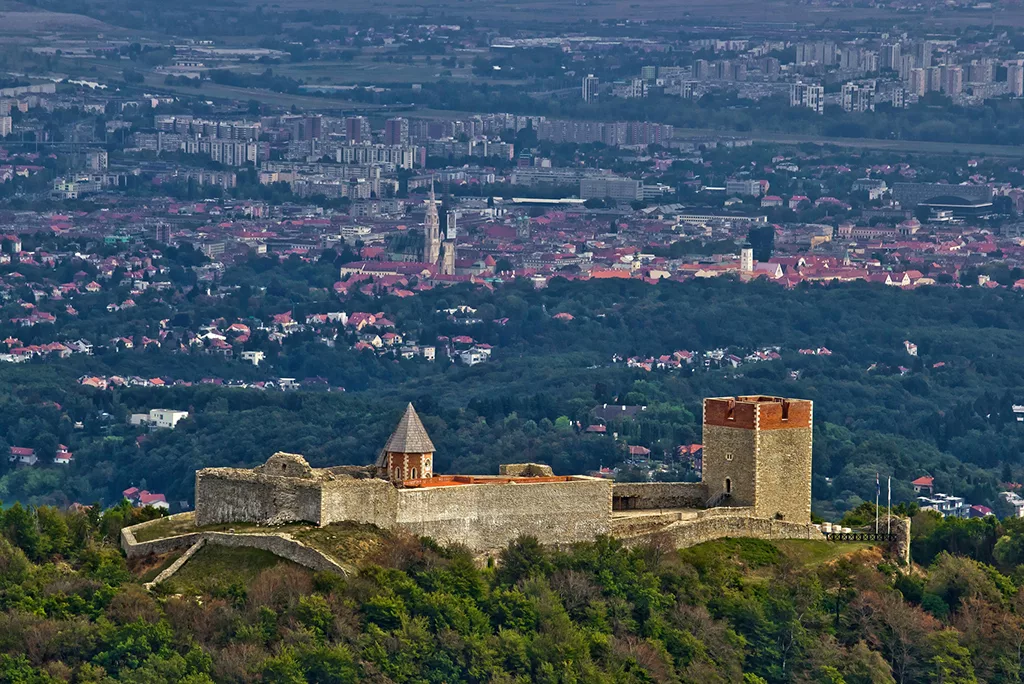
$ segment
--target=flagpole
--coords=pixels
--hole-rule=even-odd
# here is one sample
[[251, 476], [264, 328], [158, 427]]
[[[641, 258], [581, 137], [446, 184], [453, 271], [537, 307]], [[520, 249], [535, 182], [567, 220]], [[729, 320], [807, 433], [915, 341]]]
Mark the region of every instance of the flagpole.
[[878, 525], [879, 512], [878, 505], [879, 507], [880, 485], [879, 474], [880, 473], [876, 472], [876, 505], [875, 534], [877, 535], [879, 531], [879, 523]]
[[891, 535], [891, 474], [888, 478], [887, 508], [887, 535]]

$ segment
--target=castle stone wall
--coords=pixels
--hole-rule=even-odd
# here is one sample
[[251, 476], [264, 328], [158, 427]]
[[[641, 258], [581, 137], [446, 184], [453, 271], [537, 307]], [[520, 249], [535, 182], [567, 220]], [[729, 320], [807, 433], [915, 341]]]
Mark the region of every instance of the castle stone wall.
[[812, 430], [809, 426], [784, 429], [758, 430], [757, 435], [757, 469], [755, 515], [764, 518], [774, 518], [778, 516], [787, 521], [806, 524], [810, 522]]
[[383, 529], [391, 529], [396, 523], [398, 507], [399, 491], [390, 483], [382, 479], [369, 478], [367, 479], [340, 479], [323, 483], [321, 509], [323, 525], [337, 522], [348, 521], [373, 524]]
[[196, 475], [196, 522], [198, 526], [234, 522], [247, 522], [264, 525], [271, 525], [304, 520], [319, 525], [321, 509], [321, 482], [317, 480], [264, 474], [249, 470], [230, 468], [209, 468], [198, 471]]
[[724, 538], [751, 538], [768, 540], [801, 539], [825, 541], [825, 537], [814, 525], [752, 517], [748, 515], [715, 515], [705, 517], [692, 521], [682, 521], [653, 532], [649, 535], [635, 536], [624, 541], [628, 544], [642, 543], [653, 537], [668, 538], [675, 548], [685, 548], [706, 542]]
[[620, 499], [628, 501], [628, 505], [623, 507], [630, 509], [687, 508], [701, 508], [705, 505], [708, 498], [708, 488], [702, 483], [691, 483], [680, 482], [676, 483], [613, 483], [613, 499]]
[[414, 534], [432, 537], [444, 543], [462, 543], [477, 553], [503, 547], [519, 536], [525, 534], [533, 535], [546, 544], [570, 543], [587, 540], [608, 532], [611, 509], [611, 481], [592, 478], [581, 478], [573, 481], [524, 484], [483, 484], [401, 490], [399, 494], [397, 525]]
[[513, 477], [551, 477], [555, 475], [551, 466], [545, 464], [529, 463], [516, 463], [514, 464], [499, 464], [499, 475]]

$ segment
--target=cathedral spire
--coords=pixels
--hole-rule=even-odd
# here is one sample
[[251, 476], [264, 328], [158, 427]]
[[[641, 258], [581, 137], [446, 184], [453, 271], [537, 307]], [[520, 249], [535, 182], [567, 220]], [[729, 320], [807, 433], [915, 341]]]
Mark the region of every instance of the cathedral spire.
[[423, 261], [429, 264], [438, 265], [441, 254], [440, 224], [434, 188], [433, 177], [431, 181], [429, 198], [426, 202], [426, 213], [424, 223]]

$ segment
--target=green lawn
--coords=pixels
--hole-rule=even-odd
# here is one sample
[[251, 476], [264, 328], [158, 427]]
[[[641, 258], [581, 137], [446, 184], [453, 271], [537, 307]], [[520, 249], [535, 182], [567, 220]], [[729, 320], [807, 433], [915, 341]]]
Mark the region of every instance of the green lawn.
[[197, 532], [225, 532], [232, 531], [237, 534], [287, 533], [296, 539], [323, 552], [343, 564], [352, 566], [378, 551], [389, 538], [390, 534], [371, 525], [352, 523], [336, 523], [321, 528], [304, 522], [270, 527], [243, 523], [226, 523], [195, 527], [193, 514], [175, 518], [165, 518], [154, 522], [136, 532], [136, 541], [143, 542]]
[[875, 544], [860, 542], [843, 543], [805, 540], [785, 540], [771, 541], [743, 538], [727, 538], [709, 542], [681, 550], [682, 559], [700, 568], [720, 563], [723, 559], [741, 568], [747, 576], [754, 579], [768, 578], [771, 568], [788, 561], [800, 567], [813, 567], [822, 565], [847, 555], [872, 548], [878, 548]]
[[246, 585], [264, 570], [281, 565], [299, 568], [305, 572], [312, 572], [292, 562], [279, 557], [268, 551], [258, 549], [227, 547], [210, 544], [200, 549], [180, 570], [165, 583], [164, 590], [173, 593], [198, 594], [209, 593], [218, 594], [223, 592], [233, 585]]

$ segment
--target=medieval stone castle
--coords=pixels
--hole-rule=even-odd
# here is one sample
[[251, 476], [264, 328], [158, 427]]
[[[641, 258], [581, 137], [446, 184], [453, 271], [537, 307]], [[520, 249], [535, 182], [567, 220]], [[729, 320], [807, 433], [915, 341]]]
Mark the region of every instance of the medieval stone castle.
[[618, 483], [588, 476], [555, 476], [549, 466], [534, 464], [503, 464], [497, 476], [438, 475], [433, 472], [434, 446], [411, 403], [373, 466], [312, 468], [300, 455], [277, 453], [255, 469], [209, 468], [196, 472], [196, 526], [232, 523], [266, 525], [305, 522], [322, 526], [347, 520], [463, 544], [480, 554], [499, 548], [524, 533], [550, 544], [573, 543], [608, 533], [630, 541], [661, 533], [680, 547], [719, 537], [824, 538], [810, 519], [812, 431], [812, 403], [806, 400], [759, 396], [705, 399], [703, 410], [703, 480], [698, 483]]

